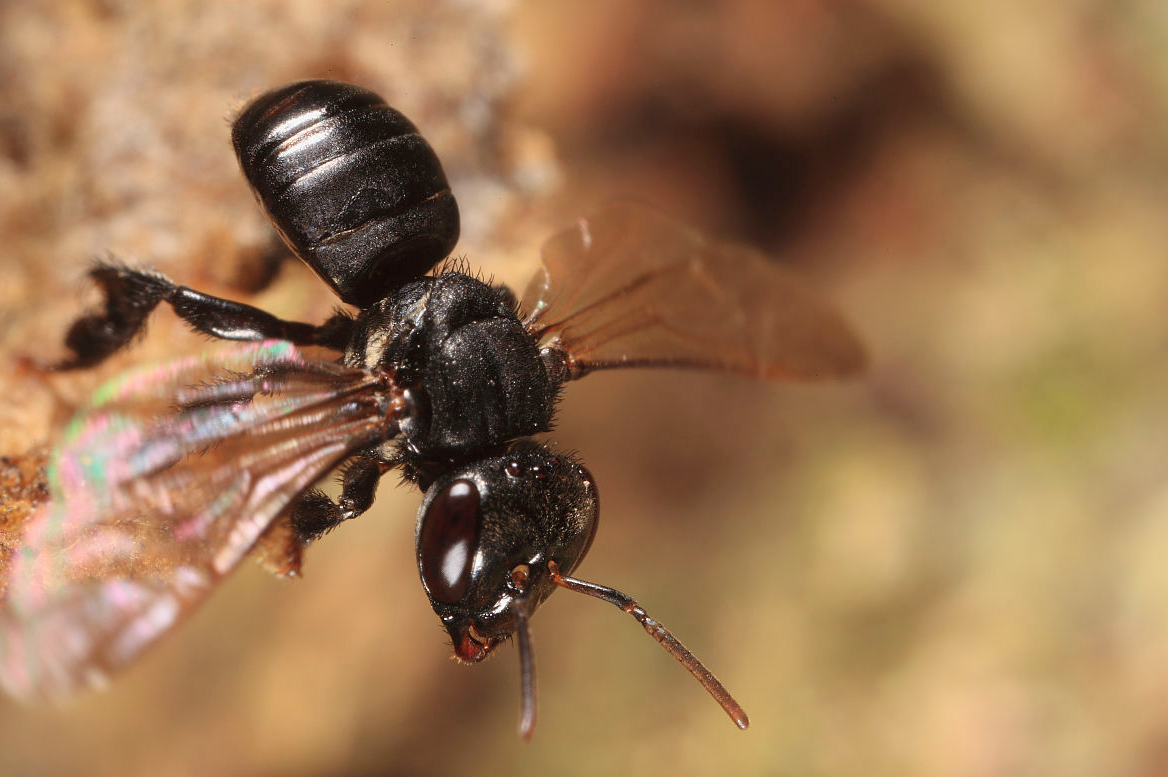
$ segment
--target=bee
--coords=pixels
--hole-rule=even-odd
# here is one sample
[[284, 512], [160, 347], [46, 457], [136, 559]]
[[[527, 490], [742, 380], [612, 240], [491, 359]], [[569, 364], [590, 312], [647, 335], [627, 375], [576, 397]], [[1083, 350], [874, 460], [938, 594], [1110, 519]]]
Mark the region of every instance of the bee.
[[[195, 331], [234, 343], [191, 357], [126, 373], [103, 386], [69, 425], [49, 464], [50, 501], [32, 517], [10, 562], [7, 595], [0, 612], [0, 684], [17, 699], [59, 699], [104, 683], [196, 607], [258, 544], [279, 544], [285, 575], [297, 575], [303, 547], [371, 507], [380, 478], [395, 468], [424, 493], [416, 524], [416, 558], [423, 588], [462, 661], [479, 662], [511, 635], [517, 635], [521, 672], [521, 736], [531, 737], [537, 714], [529, 620], [557, 587], [588, 594], [624, 610], [693, 674], [741, 729], [748, 717], [722, 684], [663, 626], [627, 594], [573, 576], [597, 532], [599, 505], [595, 480], [577, 459], [530, 438], [549, 429], [563, 386], [597, 370], [639, 367], [697, 367], [762, 378], [837, 378], [856, 374], [864, 365], [864, 350], [844, 319], [799, 282], [750, 249], [709, 240], [639, 205], [610, 205], [550, 239], [542, 250], [542, 265], [522, 297], [444, 264], [459, 236], [459, 211], [437, 156], [412, 123], [370, 90], [334, 81], [304, 81], [269, 91], [248, 104], [233, 123], [232, 140], [243, 173], [284, 243], [357, 313], [338, 312], [319, 325], [283, 320], [258, 308], [198, 292], [153, 271], [100, 262], [89, 274], [103, 293], [103, 305], [75, 321], [66, 337], [69, 369], [93, 366], [126, 346], [142, 331], [152, 311], [164, 302]], [[314, 486], [339, 470], [342, 490], [335, 501]]]

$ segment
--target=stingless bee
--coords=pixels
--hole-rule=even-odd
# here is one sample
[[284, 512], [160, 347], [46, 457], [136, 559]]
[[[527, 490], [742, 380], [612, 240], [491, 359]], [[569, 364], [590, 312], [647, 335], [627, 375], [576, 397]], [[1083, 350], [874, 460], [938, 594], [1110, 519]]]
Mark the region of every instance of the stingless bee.
[[[92, 366], [132, 342], [158, 304], [166, 303], [196, 331], [237, 344], [122, 375], [101, 388], [66, 430], [50, 466], [51, 501], [28, 522], [20, 550], [11, 559], [7, 596], [0, 614], [0, 684], [18, 698], [61, 698], [97, 684], [132, 660], [206, 596], [263, 539], [284, 538], [285, 574], [297, 574], [303, 546], [371, 507], [380, 477], [395, 468], [424, 492], [416, 527], [417, 562], [423, 586], [460, 659], [479, 662], [512, 633], [518, 635], [522, 696], [521, 734], [529, 738], [535, 723], [534, 667], [528, 622], [557, 586], [598, 597], [627, 611], [701, 682], [740, 728], [748, 717], [716, 678], [629, 595], [572, 576], [592, 542], [598, 523], [597, 487], [578, 460], [527, 438], [549, 429], [563, 385], [599, 369], [666, 366], [712, 369], [765, 378], [813, 379], [853, 375], [863, 367], [864, 352], [844, 320], [797, 281], [748, 248], [713, 242], [638, 205], [609, 206], [549, 240], [541, 267], [522, 298], [451, 267], [428, 275], [450, 253], [460, 233], [457, 206], [437, 157], [411, 123], [372, 92], [346, 83], [305, 80], [265, 93], [247, 105], [232, 125], [233, 142], [243, 173], [284, 241], [357, 314], [337, 313], [320, 325], [283, 320], [255, 307], [203, 294], [152, 272], [101, 262], [90, 274], [105, 295], [103, 307], [75, 321], [66, 338], [69, 369]], [[343, 486], [336, 502], [313, 486], [339, 469]]]

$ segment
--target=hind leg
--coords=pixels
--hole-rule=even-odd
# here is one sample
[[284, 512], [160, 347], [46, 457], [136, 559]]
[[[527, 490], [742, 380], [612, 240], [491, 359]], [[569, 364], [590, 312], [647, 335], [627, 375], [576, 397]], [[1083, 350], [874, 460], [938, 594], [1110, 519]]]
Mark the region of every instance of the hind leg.
[[73, 353], [72, 357], [54, 367], [60, 370], [83, 368], [99, 363], [130, 343], [144, 330], [147, 318], [161, 302], [165, 302], [196, 331], [218, 338], [232, 340], [284, 339], [300, 345], [319, 345], [343, 351], [351, 335], [352, 319], [340, 312], [319, 326], [284, 320], [252, 306], [204, 294], [184, 286], [177, 285], [160, 273], [140, 270], [102, 262], [89, 273], [105, 296], [104, 309], [87, 314], [74, 322], [65, 338], [65, 344]]

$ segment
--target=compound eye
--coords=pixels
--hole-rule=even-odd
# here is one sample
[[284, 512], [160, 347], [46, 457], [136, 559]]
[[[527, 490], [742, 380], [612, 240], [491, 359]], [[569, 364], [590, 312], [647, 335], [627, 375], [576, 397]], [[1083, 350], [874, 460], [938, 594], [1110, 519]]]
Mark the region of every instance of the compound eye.
[[464, 596], [469, 585], [474, 553], [481, 523], [480, 494], [474, 483], [460, 478], [438, 492], [427, 508], [423, 520], [420, 542], [420, 564], [423, 581], [434, 600], [448, 604], [457, 602]]

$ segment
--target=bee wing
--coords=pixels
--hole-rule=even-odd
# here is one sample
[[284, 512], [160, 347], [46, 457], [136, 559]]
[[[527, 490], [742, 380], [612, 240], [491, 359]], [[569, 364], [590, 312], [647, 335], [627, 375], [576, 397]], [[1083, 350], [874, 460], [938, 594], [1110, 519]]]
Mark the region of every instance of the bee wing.
[[0, 613], [0, 685], [17, 698], [62, 698], [84, 688], [100, 685], [108, 674], [130, 661], [200, 601], [245, 555], [263, 531], [304, 491], [353, 451], [386, 435], [386, 415], [378, 400], [377, 378], [367, 373], [308, 358], [287, 342], [246, 344], [122, 376], [98, 390], [91, 407], [73, 419], [49, 469], [51, 501], [29, 521], [20, 548], [12, 558], [6, 599]]
[[568, 358], [571, 378], [595, 369], [637, 366], [678, 366], [716, 369], [759, 377], [803, 379], [842, 377], [860, 372], [865, 364], [864, 348], [842, 317], [794, 276], [749, 247], [713, 241], [642, 206], [620, 202], [552, 237], [542, 248], [542, 269], [528, 286], [523, 299], [527, 330], [544, 344], [556, 341]]

